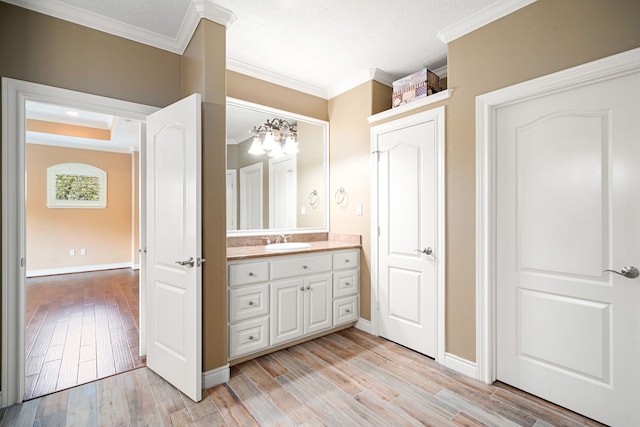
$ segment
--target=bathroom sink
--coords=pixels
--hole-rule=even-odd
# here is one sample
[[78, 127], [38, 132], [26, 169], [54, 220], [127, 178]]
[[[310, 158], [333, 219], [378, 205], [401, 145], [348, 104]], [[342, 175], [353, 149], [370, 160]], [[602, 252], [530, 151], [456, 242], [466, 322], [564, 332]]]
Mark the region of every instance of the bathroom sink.
[[266, 245], [265, 248], [266, 250], [277, 251], [281, 251], [301, 249], [305, 249], [311, 246], [309, 243], [299, 242], [288, 242], [284, 243], [278, 243]]

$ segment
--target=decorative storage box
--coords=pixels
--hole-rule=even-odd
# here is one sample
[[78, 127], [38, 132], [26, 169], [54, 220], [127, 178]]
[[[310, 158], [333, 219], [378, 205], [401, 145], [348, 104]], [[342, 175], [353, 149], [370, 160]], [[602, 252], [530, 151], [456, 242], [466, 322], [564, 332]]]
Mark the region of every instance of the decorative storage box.
[[427, 69], [423, 68], [417, 72], [393, 82], [392, 107], [394, 108], [399, 106], [425, 97], [434, 93], [438, 92], [440, 88], [438, 75]]

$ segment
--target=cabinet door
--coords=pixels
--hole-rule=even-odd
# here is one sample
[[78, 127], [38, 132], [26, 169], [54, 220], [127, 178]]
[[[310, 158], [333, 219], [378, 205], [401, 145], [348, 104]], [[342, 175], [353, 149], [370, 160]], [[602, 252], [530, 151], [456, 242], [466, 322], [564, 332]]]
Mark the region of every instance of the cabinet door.
[[295, 339], [303, 335], [303, 305], [304, 283], [303, 278], [271, 283], [270, 299], [271, 313], [271, 334], [270, 345], [274, 345]]
[[309, 334], [327, 329], [332, 326], [332, 274], [324, 274], [322, 275], [310, 276], [304, 278], [304, 333]]

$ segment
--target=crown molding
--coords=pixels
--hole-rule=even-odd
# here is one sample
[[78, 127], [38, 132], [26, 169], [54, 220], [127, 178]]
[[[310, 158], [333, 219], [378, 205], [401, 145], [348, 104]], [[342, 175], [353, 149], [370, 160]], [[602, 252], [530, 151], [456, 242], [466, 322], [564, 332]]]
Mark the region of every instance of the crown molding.
[[536, 1], [537, 0], [500, 0], [480, 10], [466, 18], [439, 31], [437, 35], [440, 40], [446, 44], [501, 18], [522, 8]]
[[178, 54], [183, 54], [200, 20], [204, 18], [228, 27], [237, 19], [233, 12], [217, 5], [210, 0], [193, 0], [189, 7], [181, 25], [175, 37], [172, 37], [136, 27], [129, 24], [93, 13], [57, 0], [1, 0], [7, 3], [100, 31], [157, 48]]
[[125, 146], [121, 145], [110, 145], [110, 141], [95, 140], [86, 138], [65, 136], [53, 135], [29, 131], [26, 134], [26, 144], [33, 144], [67, 148], [119, 153], [130, 153], [135, 151], [139, 151], [139, 147], [132, 145]]
[[227, 58], [226, 63], [226, 69], [255, 78], [315, 96], [320, 98], [327, 99], [327, 91], [317, 86], [281, 75], [258, 67], [253, 66], [231, 58]]
[[390, 87], [395, 79], [392, 75], [377, 68], [369, 68], [369, 69], [361, 72], [349, 79], [344, 81], [337, 85], [335, 85], [328, 89], [328, 99], [332, 98], [348, 91], [362, 84], [372, 80], [373, 80]]
[[446, 65], [434, 70], [430, 70], [432, 71], [436, 74], [437, 74], [439, 78], [446, 78], [448, 69], [447, 65]]

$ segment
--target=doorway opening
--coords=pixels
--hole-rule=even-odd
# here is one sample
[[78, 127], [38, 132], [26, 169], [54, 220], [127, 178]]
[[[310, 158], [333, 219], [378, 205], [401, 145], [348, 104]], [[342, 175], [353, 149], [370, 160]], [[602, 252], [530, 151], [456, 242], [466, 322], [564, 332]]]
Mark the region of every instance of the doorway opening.
[[[138, 199], [139, 210], [135, 214], [131, 208], [122, 220], [130, 223], [133, 217], [139, 218], [139, 231], [128, 236], [137, 235], [137, 241], [128, 243], [126, 261], [100, 260], [90, 258], [99, 254], [113, 236], [102, 236], [99, 240], [100, 246], [94, 251], [88, 243], [65, 247], [64, 254], [66, 260], [85, 257], [86, 262], [79, 266], [66, 263], [37, 265], [30, 262], [35, 254], [27, 252], [31, 249], [38, 249], [39, 245], [27, 242], [27, 191], [36, 181], [28, 181], [27, 157], [29, 133], [27, 106], [29, 102], [63, 106], [71, 110], [87, 111], [118, 117], [135, 124], [138, 141], [144, 143], [146, 135], [144, 126], [147, 116], [157, 110], [153, 107], [12, 79], [2, 78], [2, 236], [2, 361], [0, 407], [21, 402], [26, 395], [25, 381], [29, 367], [27, 358], [28, 338], [25, 333], [28, 324], [27, 297], [28, 274], [40, 280], [48, 275], [71, 273], [82, 275], [81, 271], [125, 268], [137, 284], [128, 290], [145, 296], [145, 263], [143, 254], [135, 261], [139, 248], [143, 248], [146, 237], [144, 231], [145, 205], [144, 192], [139, 192]], [[77, 197], [79, 187], [99, 185], [100, 181], [91, 178], [91, 174], [62, 172], [62, 178], [74, 181], [71, 199], [83, 199], [99, 203], [101, 195], [86, 191], [82, 197]], [[145, 302], [142, 297], [138, 302], [139, 330], [139, 355], [146, 354], [144, 322]], [[141, 143], [137, 164], [138, 188], [145, 189], [144, 146]], [[38, 141], [48, 149], [57, 148], [56, 140], [68, 138], [52, 131], [48, 145]], [[91, 161], [70, 161], [63, 155], [56, 164], [79, 163], [91, 163]], [[102, 159], [106, 154], [91, 147], [92, 159]], [[104, 197], [108, 209], [112, 195], [116, 192], [107, 191]], [[53, 223], [43, 230], [55, 234], [58, 227]], [[90, 144], [90, 138], [77, 137], [76, 143]], [[130, 169], [134, 163], [131, 149], [127, 149]], [[100, 208], [77, 208], [86, 217], [89, 211]], [[60, 212], [68, 209], [45, 206], [47, 210]], [[134, 186], [130, 175], [128, 184], [131, 192]], [[134, 264], [139, 264], [140, 270], [134, 274]], [[64, 276], [48, 276], [59, 281]], [[47, 122], [34, 124], [47, 127]], [[129, 305], [135, 305], [134, 301], [129, 297]], [[88, 149], [76, 145], [73, 149]], [[66, 237], [58, 235], [61, 242]], [[78, 362], [83, 356], [78, 352]], [[54, 358], [53, 350], [48, 357]], [[105, 182], [110, 182], [108, 173]], [[49, 189], [55, 189], [55, 182]], [[77, 226], [82, 219], [76, 219]], [[45, 203], [51, 203], [50, 197]]]
[[25, 325], [25, 399], [30, 399], [145, 365], [139, 353], [139, 324], [140, 208], [140, 174], [141, 122], [75, 107], [26, 99], [24, 127], [26, 182], [24, 197], [25, 203], [26, 278], [25, 283], [26, 306]]

